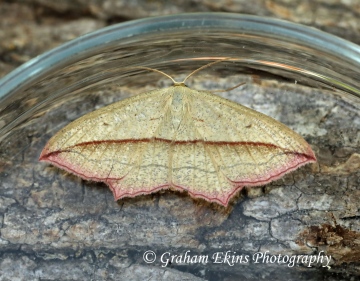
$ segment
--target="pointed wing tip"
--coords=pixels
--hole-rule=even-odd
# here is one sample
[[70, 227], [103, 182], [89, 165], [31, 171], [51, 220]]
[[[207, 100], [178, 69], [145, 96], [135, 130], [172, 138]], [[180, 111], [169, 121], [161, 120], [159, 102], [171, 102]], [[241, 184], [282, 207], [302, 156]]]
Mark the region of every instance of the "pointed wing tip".
[[59, 168], [63, 168], [63, 165], [62, 165], [56, 161], [57, 159], [55, 155], [52, 155], [54, 154], [50, 152], [50, 153], [43, 150], [39, 157], [38, 161], [43, 162], [50, 163], [50, 164], [58, 166]]
[[310, 146], [309, 144], [309, 149], [308, 149], [309, 151], [307, 156], [308, 156], [309, 161], [306, 163], [313, 163], [317, 162], [317, 160], [316, 156], [314, 152]]
[[257, 182], [249, 182], [245, 184], [243, 181], [242, 185], [243, 184], [246, 186], [252, 187], [265, 185], [277, 180], [278, 180], [285, 176], [285, 175], [290, 173], [307, 164], [314, 163], [318, 162], [313, 152], [311, 150], [312, 154], [313, 155], [307, 155], [303, 154], [299, 155], [298, 161], [289, 166], [284, 169], [274, 170], [274, 174], [270, 174], [268, 178], [267, 179], [263, 179]]
[[67, 172], [75, 175], [85, 180], [99, 182], [104, 180], [102, 178], [92, 177], [88, 176], [88, 172], [85, 170], [78, 167], [77, 167], [65, 158], [65, 159], [60, 157], [62, 151], [50, 151], [45, 147], [41, 153], [39, 157], [39, 161], [42, 162], [48, 163], [54, 166]]
[[40, 155], [38, 160], [42, 162], [47, 162], [52, 163], [50, 159], [49, 161], [49, 157], [52, 153], [52, 151], [50, 151], [49, 147], [49, 143], [47, 143], [43, 149]]
[[317, 161], [317, 160], [316, 156], [314, 152], [310, 146], [309, 144], [309, 146], [308, 152], [309, 153], [301, 155], [306, 159], [301, 163], [299, 163], [299, 165], [294, 169], [296, 169], [304, 165], [312, 163], [316, 163]]
[[38, 159], [38, 161], [43, 162], [49, 162], [47, 157], [46, 152], [45, 154], [43, 150]]

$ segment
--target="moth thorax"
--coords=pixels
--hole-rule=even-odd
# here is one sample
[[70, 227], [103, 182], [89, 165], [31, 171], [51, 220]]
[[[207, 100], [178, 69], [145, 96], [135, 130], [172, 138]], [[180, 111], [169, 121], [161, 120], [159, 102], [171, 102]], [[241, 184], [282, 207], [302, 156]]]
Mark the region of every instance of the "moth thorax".
[[174, 91], [172, 95], [171, 108], [174, 112], [181, 112], [183, 108], [184, 102], [184, 88], [182, 87], [173, 87]]

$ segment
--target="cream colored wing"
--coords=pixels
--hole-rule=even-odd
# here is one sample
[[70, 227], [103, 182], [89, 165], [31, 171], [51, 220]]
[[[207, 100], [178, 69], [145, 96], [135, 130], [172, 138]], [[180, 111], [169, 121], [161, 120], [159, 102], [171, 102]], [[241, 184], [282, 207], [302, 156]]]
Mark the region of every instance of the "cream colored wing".
[[316, 161], [315, 155], [307, 142], [299, 135], [284, 125], [270, 117], [238, 104], [204, 91], [197, 91], [184, 88], [177, 89], [184, 92], [184, 116], [182, 126], [178, 129], [177, 140], [178, 144], [172, 148], [172, 170], [171, 181], [174, 186], [186, 189], [195, 197], [201, 197], [211, 201], [226, 205], [235, 192], [245, 186], [254, 186], [263, 185], [279, 178], [305, 164]]
[[[51, 138], [41, 153], [40, 160], [49, 162], [68, 171], [90, 180], [107, 182], [109, 180], [122, 178], [126, 175], [136, 173], [142, 173], [141, 167], [147, 165], [143, 161], [145, 150], [158, 128], [164, 121], [164, 115], [170, 110], [171, 98], [167, 89], [161, 89], [138, 95], [110, 105], [85, 115], [66, 126]], [[154, 164], [166, 156], [155, 153], [147, 156], [153, 158]], [[154, 181], [155, 185], [164, 181]], [[141, 186], [141, 182], [137, 183]]]
[[157, 90], [116, 103], [86, 115], [70, 124], [52, 138], [42, 152], [40, 159], [54, 164], [83, 178], [107, 183], [112, 190], [116, 199], [150, 193], [163, 188], [171, 187], [182, 190], [187, 190], [192, 196], [227, 205], [231, 197], [244, 186], [263, 185], [280, 177], [304, 164], [316, 161], [314, 154], [303, 138], [282, 124], [267, 116], [240, 105], [204, 91], [195, 91], [183, 86], [174, 86], [167, 89]]

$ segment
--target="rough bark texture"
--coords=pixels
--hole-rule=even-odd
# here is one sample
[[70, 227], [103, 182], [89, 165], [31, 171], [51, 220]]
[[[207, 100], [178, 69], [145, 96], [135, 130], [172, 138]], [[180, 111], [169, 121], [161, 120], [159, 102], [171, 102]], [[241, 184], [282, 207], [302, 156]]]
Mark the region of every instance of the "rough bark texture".
[[[116, 96], [111, 89], [104, 89], [78, 101], [50, 112], [35, 124], [24, 128], [22, 134], [25, 138], [9, 138], [13, 148], [0, 153], [0, 280], [251, 280], [265, 279], [284, 280], [352, 280], [360, 277], [360, 214], [359, 209], [360, 187], [360, 116], [357, 108], [340, 96], [324, 95], [317, 90], [269, 80], [248, 85], [242, 96], [230, 98], [275, 117], [303, 135], [312, 146], [318, 157], [318, 163], [306, 166], [263, 188], [245, 189], [227, 209], [199, 200], [193, 200], [186, 194], [170, 191], [114, 202], [111, 192], [105, 185], [83, 181], [46, 164], [34, 163], [51, 134], [44, 135], [52, 125], [62, 126], [85, 112], [113, 101]], [[0, 77], [29, 59], [68, 40], [115, 22], [136, 18], [180, 12], [213, 11], [238, 12], [277, 17], [314, 26], [359, 44], [360, 8], [357, 1], [229, 1], [97, 1], [64, 1], [31, 0], [25, 1], [5, 1], [0, 3]], [[267, 251], [270, 256], [318, 255], [322, 253], [333, 258], [327, 268], [318, 263], [308, 267], [308, 263], [299, 262], [293, 267], [260, 259], [255, 263], [254, 253]], [[157, 257], [156, 262], [147, 264], [144, 260], [144, 252], [153, 250]], [[220, 79], [213, 81], [215, 87], [220, 89], [235, 83]], [[232, 263], [232, 256], [243, 256], [242, 262]], [[215, 262], [217, 256], [224, 256], [229, 250], [230, 260], [219, 259]], [[122, 89], [124, 95], [137, 94], [130, 89]], [[199, 79], [197, 83], [211, 88], [208, 82]], [[281, 105], [290, 103], [298, 105], [289, 109]], [[165, 267], [166, 259], [178, 255]], [[206, 263], [200, 256], [209, 258]]]

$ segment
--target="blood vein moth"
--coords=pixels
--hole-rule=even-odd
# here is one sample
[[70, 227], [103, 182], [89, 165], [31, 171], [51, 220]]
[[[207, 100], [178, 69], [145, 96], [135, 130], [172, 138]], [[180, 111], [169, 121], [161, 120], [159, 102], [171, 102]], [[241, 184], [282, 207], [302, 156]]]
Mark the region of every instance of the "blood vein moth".
[[[226, 206], [232, 197], [245, 186], [256, 186], [263, 185], [275, 180], [307, 163], [316, 162], [316, 158], [309, 144], [299, 135], [281, 123], [268, 116], [206, 91], [199, 91], [188, 88], [184, 83], [191, 74], [182, 83], [174, 82], [173, 86], [148, 92], [120, 101], [87, 114], [69, 124], [51, 138], [40, 155], [40, 161], [45, 161], [88, 180], [105, 182], [110, 188], [116, 200], [125, 197], [134, 197], [141, 194], [149, 194], [162, 189], [171, 188], [188, 192], [192, 197], [200, 198]], [[168, 76], [160, 71], [154, 70]]]

